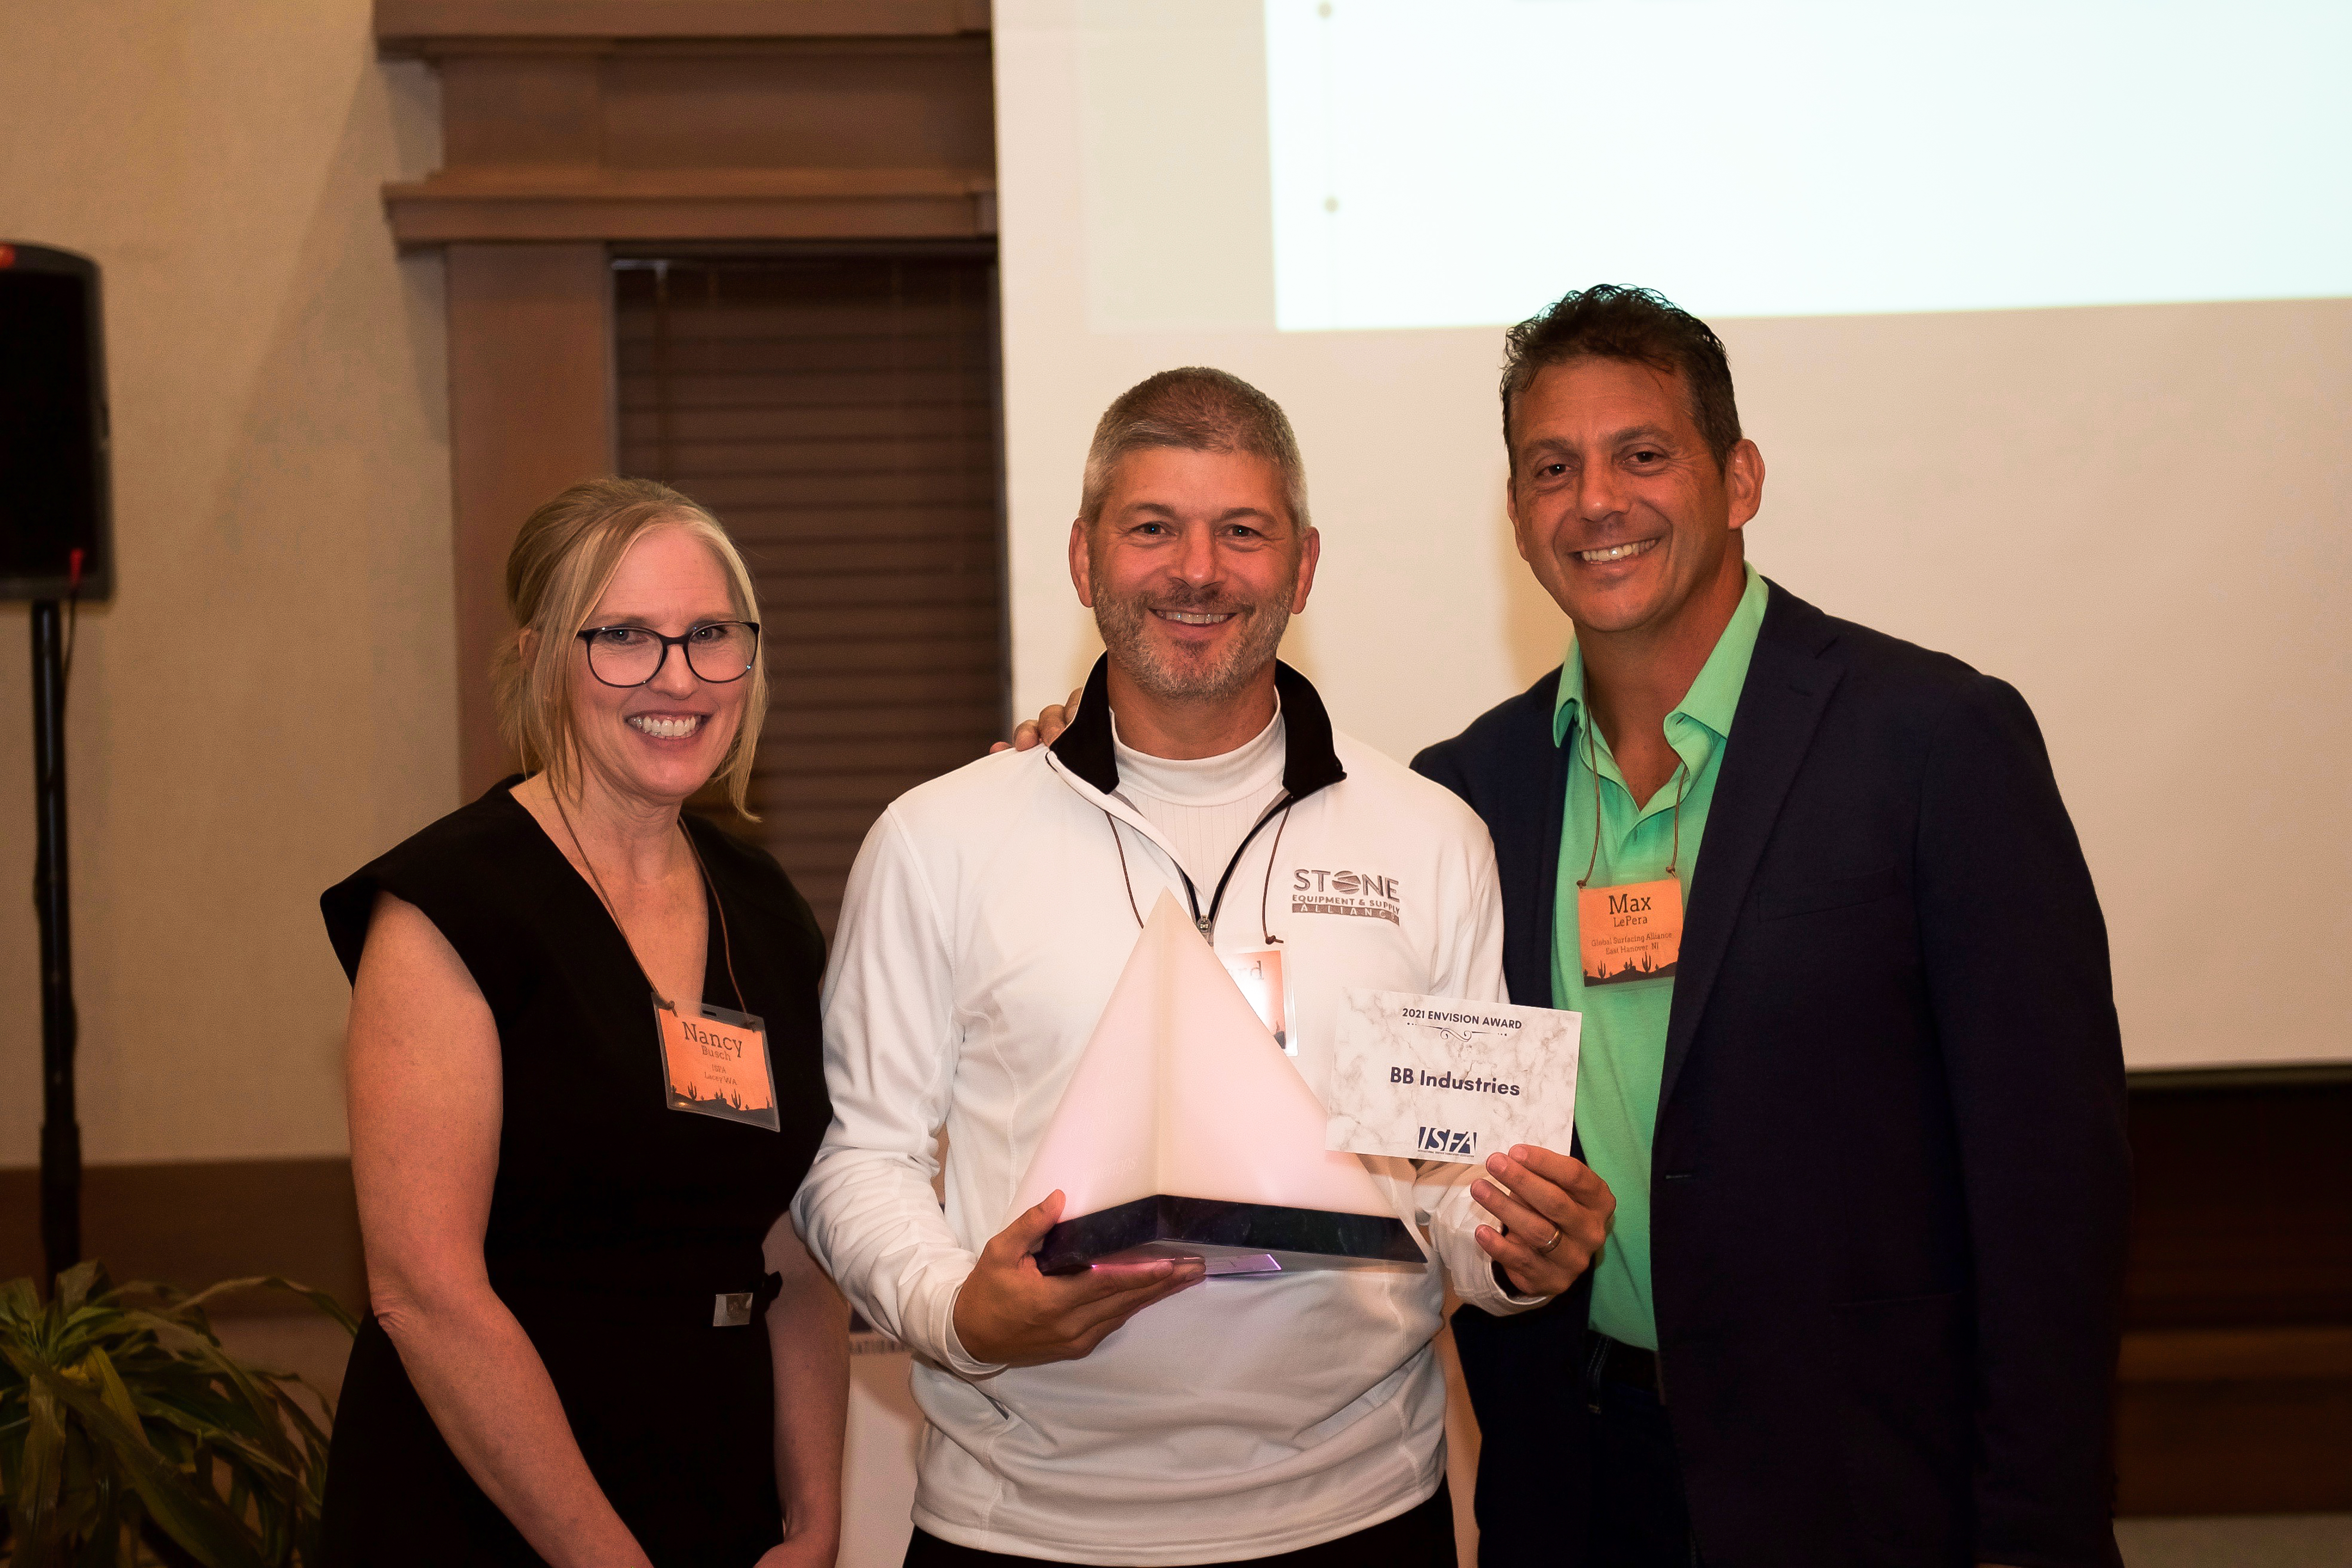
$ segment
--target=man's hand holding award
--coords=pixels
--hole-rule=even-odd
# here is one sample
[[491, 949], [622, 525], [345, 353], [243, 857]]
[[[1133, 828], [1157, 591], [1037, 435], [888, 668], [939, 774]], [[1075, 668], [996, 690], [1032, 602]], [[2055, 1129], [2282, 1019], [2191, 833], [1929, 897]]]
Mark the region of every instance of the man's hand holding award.
[[1101, 1264], [1081, 1273], [1050, 1276], [1040, 1271], [1034, 1255], [1066, 1207], [1065, 1195], [1058, 1190], [1021, 1214], [988, 1243], [957, 1297], [953, 1313], [954, 1331], [968, 1354], [981, 1361], [1017, 1367], [1082, 1358], [1136, 1312], [1203, 1279], [1205, 1268], [1200, 1258], [1149, 1258], [1123, 1264]]
[[[1581, 1163], [1551, 1150], [1572, 1136], [1576, 1015], [1352, 991], [1328, 1042], [1295, 1065], [1172, 899], [1164, 895], [1148, 921], [1013, 1201], [1013, 1212], [958, 1296], [953, 1320], [967, 1354], [1013, 1366], [1083, 1357], [1139, 1310], [1213, 1276], [1243, 1279], [1329, 1268], [1423, 1268], [1426, 1249], [1358, 1154], [1487, 1163], [1473, 1194], [1497, 1224], [1479, 1226], [1476, 1239], [1521, 1296], [1553, 1295], [1575, 1281], [1604, 1237], [1611, 1198]], [[1483, 1062], [1501, 1041], [1523, 1082], [1498, 1097], [1496, 1115], [1465, 1114], [1455, 1036], [1484, 1044]], [[1483, 1031], [1421, 1026], [1428, 1012], [1465, 1018], [1467, 1009], [1487, 1021]], [[1385, 1034], [1365, 1023], [1412, 1012]], [[1372, 1094], [1376, 1059], [1389, 1079]]]

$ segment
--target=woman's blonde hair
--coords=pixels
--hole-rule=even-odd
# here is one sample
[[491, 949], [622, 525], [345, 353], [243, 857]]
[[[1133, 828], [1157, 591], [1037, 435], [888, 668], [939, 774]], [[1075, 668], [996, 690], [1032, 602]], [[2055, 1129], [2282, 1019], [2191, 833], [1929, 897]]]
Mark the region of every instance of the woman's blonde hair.
[[[739, 617], [755, 623], [761, 618], [752, 580], [733, 542], [713, 516], [681, 493], [653, 479], [610, 476], [575, 484], [540, 507], [524, 522], [508, 557], [505, 596], [518, 629], [502, 643], [492, 663], [496, 701], [502, 733], [529, 772], [545, 771], [559, 795], [574, 795], [580, 784], [576, 728], [569, 679], [572, 648], [633, 544], [656, 528], [677, 526], [704, 543], [726, 570]], [[768, 708], [768, 679], [764, 658], [754, 658], [739, 730], [715, 773], [735, 809], [744, 815], [758, 736]]]

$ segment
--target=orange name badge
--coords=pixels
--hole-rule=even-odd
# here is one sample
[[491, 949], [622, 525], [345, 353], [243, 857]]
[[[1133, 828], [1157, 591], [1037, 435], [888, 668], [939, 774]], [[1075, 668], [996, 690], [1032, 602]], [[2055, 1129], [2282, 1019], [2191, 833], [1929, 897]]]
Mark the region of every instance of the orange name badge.
[[1284, 983], [1281, 949], [1269, 949], [1252, 952], [1217, 954], [1255, 1012], [1286, 1054], [1297, 1055], [1288, 1013], [1289, 998]]
[[656, 997], [656, 1014], [662, 1050], [666, 1102], [670, 1110], [711, 1116], [781, 1131], [763, 1023], [758, 1016], [698, 1003], [689, 1004], [683, 1012]]
[[1675, 877], [1614, 887], [1587, 887], [1579, 889], [1578, 920], [1582, 980], [1587, 988], [1672, 977], [1675, 973], [1684, 922], [1681, 884]]

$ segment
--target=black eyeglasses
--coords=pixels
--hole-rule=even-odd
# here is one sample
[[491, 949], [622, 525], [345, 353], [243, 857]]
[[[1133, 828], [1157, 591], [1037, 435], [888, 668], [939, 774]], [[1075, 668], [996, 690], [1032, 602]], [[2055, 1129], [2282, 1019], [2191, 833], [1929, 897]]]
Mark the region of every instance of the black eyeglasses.
[[603, 683], [621, 689], [646, 685], [659, 675], [671, 647], [680, 647], [691, 674], [709, 683], [728, 683], [744, 677], [755, 662], [759, 645], [759, 625], [745, 621], [728, 621], [697, 624], [681, 636], [669, 637], [642, 626], [616, 626], [585, 628], [576, 635], [586, 647], [590, 671]]

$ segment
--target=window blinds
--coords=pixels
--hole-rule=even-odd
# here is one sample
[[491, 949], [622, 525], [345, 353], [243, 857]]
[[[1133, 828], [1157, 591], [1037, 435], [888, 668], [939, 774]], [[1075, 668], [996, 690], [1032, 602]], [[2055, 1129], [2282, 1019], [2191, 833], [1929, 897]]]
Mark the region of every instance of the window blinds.
[[984, 253], [900, 253], [616, 261], [615, 315], [619, 458], [624, 471], [665, 479], [710, 510], [737, 539], [757, 584], [772, 694], [750, 802], [760, 821], [720, 820], [776, 855], [831, 935], [847, 871], [865, 834], [886, 804], [908, 788], [981, 755], [1005, 725], [1004, 608], [992, 258]]

